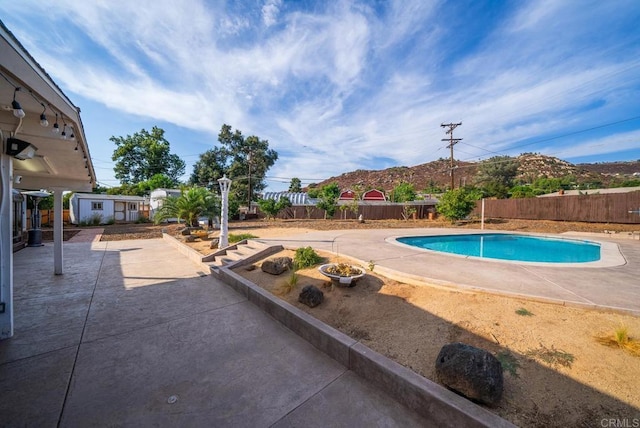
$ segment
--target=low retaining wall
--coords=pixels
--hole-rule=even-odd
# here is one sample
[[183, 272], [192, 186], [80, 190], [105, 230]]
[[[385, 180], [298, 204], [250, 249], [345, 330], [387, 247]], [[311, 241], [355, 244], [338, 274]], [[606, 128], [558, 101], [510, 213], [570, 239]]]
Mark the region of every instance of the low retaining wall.
[[216, 270], [216, 276], [281, 323], [320, 350], [360, 376], [372, 382], [400, 402], [427, 419], [436, 426], [451, 427], [514, 427], [511, 423], [434, 382], [424, 378], [414, 372], [365, 346], [337, 330], [323, 323], [301, 310], [280, 299], [229, 269], [223, 267]]

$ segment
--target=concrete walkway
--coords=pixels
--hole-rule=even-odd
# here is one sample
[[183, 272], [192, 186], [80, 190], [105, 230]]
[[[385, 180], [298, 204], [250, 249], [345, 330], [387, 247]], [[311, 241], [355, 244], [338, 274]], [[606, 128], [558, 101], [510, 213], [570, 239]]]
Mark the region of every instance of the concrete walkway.
[[376, 271], [399, 281], [416, 284], [432, 284], [471, 289], [574, 305], [617, 310], [640, 315], [640, 241], [614, 235], [596, 234], [562, 235], [571, 238], [602, 241], [605, 255], [603, 262], [555, 266], [473, 259], [450, 255], [394, 244], [391, 238], [401, 236], [421, 236], [480, 232], [467, 230], [427, 228], [423, 229], [345, 230], [312, 232], [280, 239], [258, 239], [264, 243], [279, 244], [294, 248], [308, 246], [344, 255], [359, 260], [365, 268], [370, 262], [374, 263]]
[[218, 281], [161, 239], [108, 242], [64, 243], [65, 275], [53, 276], [53, 244], [20, 250], [14, 257], [15, 296], [15, 337], [0, 342], [0, 426], [131, 426], [336, 427], [380, 426], [389, 427], [427, 426], [426, 421], [291, 332], [227, 286]]

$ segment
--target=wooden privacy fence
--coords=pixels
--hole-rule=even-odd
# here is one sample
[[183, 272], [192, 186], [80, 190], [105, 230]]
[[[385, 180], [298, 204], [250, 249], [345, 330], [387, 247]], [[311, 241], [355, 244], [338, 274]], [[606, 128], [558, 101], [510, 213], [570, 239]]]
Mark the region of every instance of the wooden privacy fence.
[[[361, 214], [365, 220], [405, 219], [402, 214], [406, 212], [403, 204], [389, 204], [379, 205], [359, 205], [357, 214], [350, 210], [343, 210], [337, 209], [333, 217], [326, 217], [333, 219], [357, 219]], [[278, 214], [277, 218], [286, 219], [324, 219], [325, 211], [313, 205], [298, 205], [287, 208]], [[434, 204], [410, 204], [409, 206], [415, 210], [415, 216], [411, 215], [412, 218], [428, 218], [429, 214], [435, 212]]]
[[[624, 193], [601, 194], [534, 198], [485, 200], [485, 218], [494, 218], [527, 219], [607, 223], [640, 224], [640, 214], [628, 212], [640, 210], [640, 191]], [[481, 215], [481, 201], [478, 201], [473, 214]]]
[[[55, 215], [54, 214], [54, 210], [39, 210], [40, 214], [40, 222], [41, 226], [49, 225], [53, 225]], [[32, 229], [31, 221], [32, 223], [32, 210], [27, 208], [26, 213], [26, 217], [27, 229]], [[70, 219], [69, 210], [64, 208], [63, 213], [63, 223], [69, 223]]]

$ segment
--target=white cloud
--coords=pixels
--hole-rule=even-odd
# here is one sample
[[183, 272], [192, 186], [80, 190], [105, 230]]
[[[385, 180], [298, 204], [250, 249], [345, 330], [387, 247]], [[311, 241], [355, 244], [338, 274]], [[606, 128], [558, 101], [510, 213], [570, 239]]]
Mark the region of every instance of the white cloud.
[[262, 7], [262, 16], [263, 22], [265, 26], [269, 27], [277, 23], [277, 19], [279, 12], [279, 10], [282, 5], [282, 0], [267, 0]]
[[[279, 1], [223, 3], [192, 0], [177, 8], [172, 0], [116, 1], [87, 2], [63, 0], [56, 9], [34, 0], [26, 0], [25, 11], [7, 4], [0, 7], [14, 15], [36, 16], [32, 20], [20, 19], [19, 38], [63, 87], [117, 110], [215, 135], [223, 122], [250, 134], [261, 135], [283, 154], [272, 175], [298, 175], [301, 170], [314, 177], [325, 177], [357, 168], [380, 169], [380, 158], [402, 165], [416, 165], [445, 155], [441, 122], [464, 122], [455, 135], [464, 138], [458, 152], [461, 158], [476, 158], [511, 152], [527, 141], [621, 119], [640, 109], [640, 37], [635, 33], [615, 33], [616, 26], [632, 23], [640, 8], [627, 1], [624, 12], [607, 2], [595, 2], [592, 7], [577, 7], [575, 2], [533, 2], [513, 4], [493, 26], [450, 27], [443, 19], [456, 14], [455, 3], [417, 0], [375, 3], [353, 0], [296, 4]], [[54, 38], [56, 49], [44, 42]], [[618, 150], [604, 144], [602, 150]]]

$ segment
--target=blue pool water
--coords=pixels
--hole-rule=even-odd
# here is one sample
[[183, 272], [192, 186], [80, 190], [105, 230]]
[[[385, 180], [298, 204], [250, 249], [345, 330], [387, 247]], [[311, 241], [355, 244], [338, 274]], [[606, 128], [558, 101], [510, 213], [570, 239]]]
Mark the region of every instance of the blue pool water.
[[478, 234], [408, 237], [397, 238], [397, 242], [425, 249], [468, 256], [516, 261], [558, 263], [582, 263], [600, 260], [600, 245], [594, 242], [574, 240], [545, 238], [514, 234], [493, 234]]

